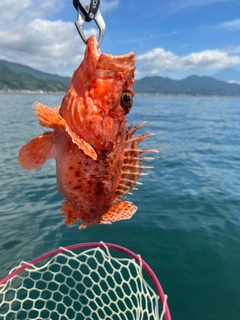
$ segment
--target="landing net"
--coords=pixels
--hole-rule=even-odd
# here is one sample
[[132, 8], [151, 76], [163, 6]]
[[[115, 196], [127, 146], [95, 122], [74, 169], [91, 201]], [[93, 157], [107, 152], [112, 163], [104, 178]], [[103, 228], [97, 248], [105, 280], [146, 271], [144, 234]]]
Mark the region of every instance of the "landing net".
[[112, 244], [99, 243], [88, 243], [75, 245], [53, 251], [37, 258], [28, 263], [24, 262], [10, 272], [8, 276], [0, 281], [0, 319], [6, 320], [19, 319], [31, 319], [66, 320], [71, 319], [80, 320], [97, 320], [101, 319], [110, 320], [172, 320], [167, 303], [167, 297], [164, 293], [155, 275], [148, 265], [142, 260], [140, 256], [125, 248]]

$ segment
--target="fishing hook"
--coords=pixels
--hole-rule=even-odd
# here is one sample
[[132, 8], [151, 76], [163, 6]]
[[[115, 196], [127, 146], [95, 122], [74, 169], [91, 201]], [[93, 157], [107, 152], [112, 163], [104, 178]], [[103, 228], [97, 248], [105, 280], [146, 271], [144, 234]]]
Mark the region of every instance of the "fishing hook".
[[94, 20], [99, 30], [98, 45], [98, 49], [100, 46], [105, 32], [106, 26], [102, 16], [99, 9], [100, 4], [100, 0], [91, 0], [90, 3], [84, 6], [81, 4], [80, 0], [73, 0], [73, 4], [75, 8], [77, 11], [77, 19], [75, 23], [77, 29], [80, 36], [85, 44], [87, 44], [87, 39], [84, 32], [84, 29], [83, 29], [85, 21], [88, 22]]

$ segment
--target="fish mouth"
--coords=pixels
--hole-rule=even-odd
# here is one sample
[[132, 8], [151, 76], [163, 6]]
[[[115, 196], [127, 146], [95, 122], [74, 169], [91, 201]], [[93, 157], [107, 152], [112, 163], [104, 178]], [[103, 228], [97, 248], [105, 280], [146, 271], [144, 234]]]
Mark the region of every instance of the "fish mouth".
[[114, 56], [110, 54], [101, 53], [100, 49], [97, 48], [98, 44], [97, 39], [93, 36], [91, 36], [87, 41], [87, 46], [84, 60], [88, 60], [89, 63], [87, 56], [91, 57], [92, 62], [93, 63], [88, 65], [88, 67], [94, 67], [96, 71], [97, 70], [102, 70], [109, 71], [108, 76], [110, 76], [115, 73], [120, 72], [126, 73], [131, 73], [135, 71], [135, 63], [134, 54], [132, 51], [131, 53], [119, 56]]
[[101, 54], [101, 53], [100, 49], [96, 48], [98, 47], [98, 43], [95, 37], [93, 36], [91, 36], [87, 41], [87, 47], [85, 53], [85, 59], [87, 55], [90, 55], [95, 62], [97, 63], [99, 58]]
[[102, 87], [105, 86], [107, 81], [111, 81], [116, 82], [114, 87], [121, 91], [121, 88], [125, 86], [130, 87], [133, 85], [134, 81], [135, 61], [133, 52], [124, 55], [118, 56], [114, 56], [110, 54], [101, 53], [100, 49], [97, 49], [98, 43], [95, 37], [91, 36], [87, 41], [87, 46], [85, 51], [84, 58], [81, 64], [74, 73], [72, 79], [72, 85], [77, 95], [82, 97], [85, 96], [85, 92], [90, 91], [91, 86], [94, 86], [97, 81], [103, 81]]

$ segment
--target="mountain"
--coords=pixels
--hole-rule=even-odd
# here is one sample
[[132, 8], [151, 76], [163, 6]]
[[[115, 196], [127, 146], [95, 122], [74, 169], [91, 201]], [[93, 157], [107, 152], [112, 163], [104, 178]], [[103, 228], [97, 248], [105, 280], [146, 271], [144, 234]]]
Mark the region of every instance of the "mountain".
[[6, 67], [16, 74], [26, 74], [30, 75], [35, 78], [39, 80], [41, 80], [57, 82], [64, 83], [62, 84], [68, 85], [70, 78], [68, 77], [64, 77], [53, 74], [45, 73], [32, 68], [21, 64], [16, 63], [3, 60], [0, 59], [0, 66], [2, 66]]
[[218, 80], [220, 80], [228, 82], [240, 82], [240, 72], [232, 68], [225, 68], [215, 73], [212, 77]]
[[12, 63], [2, 60], [0, 60], [0, 90], [6, 91], [7, 90], [18, 90], [41, 91], [54, 92], [65, 91], [70, 78], [65, 77], [61, 77], [57, 75], [48, 74], [31, 68], [20, 64]]
[[193, 75], [182, 80], [174, 80], [157, 76], [150, 77], [146, 77], [142, 79], [136, 81], [133, 88], [136, 93], [157, 94], [193, 95], [198, 96], [202, 95], [211, 96], [240, 96], [240, 85], [227, 83], [223, 81], [220, 81], [210, 77]]
[[[202, 95], [211, 96], [240, 96], [240, 85], [227, 83], [210, 77], [201, 77], [194, 75], [182, 80], [174, 80], [157, 76], [153, 77], [146, 77], [136, 81], [133, 88], [136, 93], [147, 94], [158, 94], [181, 95], [193, 95], [198, 96]], [[9, 90], [21, 90], [55, 92], [65, 91], [69, 82], [70, 78], [46, 73], [34, 69], [17, 63], [8, 62], [4, 60], [0, 60], [0, 90], [4, 91]]]

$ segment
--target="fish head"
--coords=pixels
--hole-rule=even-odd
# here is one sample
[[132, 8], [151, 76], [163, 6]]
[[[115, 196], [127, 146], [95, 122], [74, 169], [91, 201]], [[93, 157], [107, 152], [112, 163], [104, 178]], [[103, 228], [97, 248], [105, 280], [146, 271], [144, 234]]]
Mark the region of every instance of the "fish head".
[[134, 80], [135, 62], [133, 53], [120, 56], [115, 56], [108, 54], [101, 53], [97, 46], [97, 42], [94, 36], [88, 39], [84, 57], [82, 63], [74, 73], [65, 96], [60, 110], [60, 114], [75, 133], [84, 139], [94, 147], [98, 153], [105, 151], [111, 151], [115, 144], [119, 135], [125, 130], [126, 124], [126, 116], [130, 111], [132, 106], [134, 93], [132, 87]]

